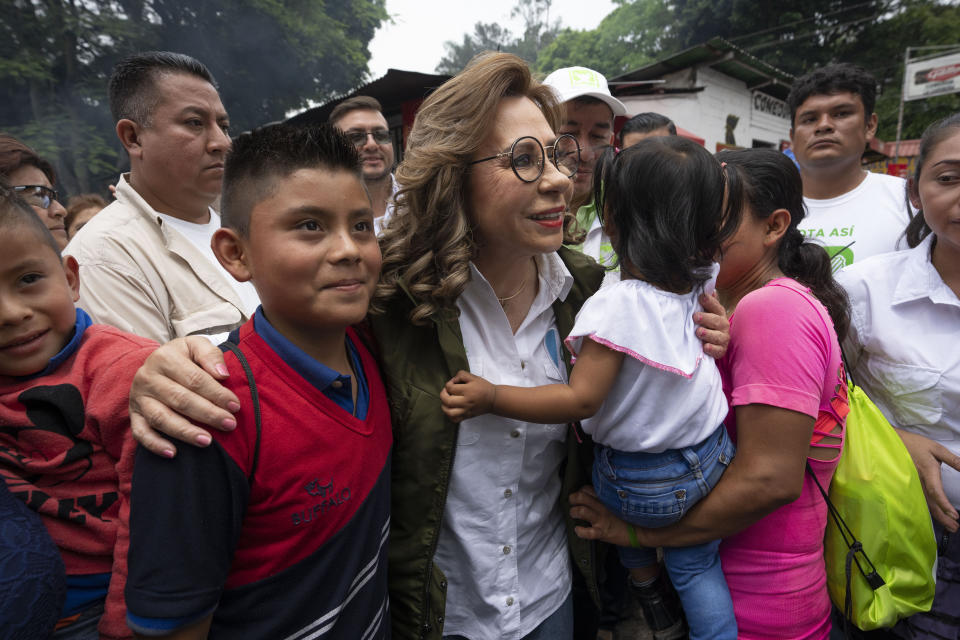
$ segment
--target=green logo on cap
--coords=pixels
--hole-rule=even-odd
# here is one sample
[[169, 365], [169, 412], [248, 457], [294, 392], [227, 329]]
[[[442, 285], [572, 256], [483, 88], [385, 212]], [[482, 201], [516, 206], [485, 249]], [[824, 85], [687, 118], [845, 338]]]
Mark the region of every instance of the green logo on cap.
[[570, 82], [572, 87], [586, 87], [599, 89], [601, 86], [599, 75], [594, 71], [587, 69], [574, 69], [570, 71]]

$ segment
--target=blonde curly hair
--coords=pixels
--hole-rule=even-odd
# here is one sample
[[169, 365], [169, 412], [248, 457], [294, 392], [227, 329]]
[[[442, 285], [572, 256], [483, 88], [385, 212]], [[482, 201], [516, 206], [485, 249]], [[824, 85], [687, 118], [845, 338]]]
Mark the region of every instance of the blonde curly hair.
[[561, 108], [552, 89], [534, 80], [526, 63], [514, 54], [485, 53], [476, 56], [463, 71], [442, 85], [423, 102], [410, 133], [404, 159], [397, 171], [397, 180], [401, 187], [395, 199], [395, 212], [381, 238], [383, 259], [381, 276], [372, 306], [374, 314], [381, 309], [383, 302], [405, 290], [416, 302], [410, 317], [413, 324], [424, 324], [443, 310], [452, 308], [469, 280], [469, 264], [477, 249], [468, 215], [468, 163], [489, 134], [502, 99], [506, 97], [527, 97], [539, 107], [550, 126], [556, 131], [561, 121]]

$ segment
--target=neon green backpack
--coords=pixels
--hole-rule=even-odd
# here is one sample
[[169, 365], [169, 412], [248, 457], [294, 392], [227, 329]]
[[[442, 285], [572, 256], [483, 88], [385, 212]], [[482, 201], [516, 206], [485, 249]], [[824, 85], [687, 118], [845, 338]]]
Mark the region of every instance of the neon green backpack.
[[828, 498], [808, 466], [808, 471], [824, 495], [831, 516], [826, 525], [824, 549], [828, 588], [832, 602], [844, 612], [845, 618], [863, 630], [891, 627], [900, 619], [930, 609], [934, 595], [937, 548], [931, 520], [917, 471], [908, 452], [896, 432], [876, 406], [859, 387], [850, 382], [848, 388], [849, 411], [842, 455], [832, 480]]

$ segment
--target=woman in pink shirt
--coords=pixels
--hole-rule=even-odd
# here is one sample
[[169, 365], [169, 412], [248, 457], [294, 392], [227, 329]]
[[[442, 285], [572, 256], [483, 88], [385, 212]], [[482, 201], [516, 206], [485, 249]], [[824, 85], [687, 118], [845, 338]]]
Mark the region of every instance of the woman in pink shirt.
[[[686, 546], [722, 536], [721, 557], [742, 639], [820, 639], [829, 637], [831, 605], [826, 587], [822, 542], [827, 518], [826, 506], [806, 469], [808, 464], [825, 488], [829, 485], [841, 451], [847, 407], [845, 378], [838, 340], [849, 324], [846, 296], [832, 278], [829, 255], [819, 246], [805, 242], [797, 227], [804, 215], [800, 176], [788, 158], [773, 150], [744, 150], [719, 153], [718, 158], [725, 163], [730, 197], [742, 201], [743, 220], [735, 236], [725, 244], [716, 288], [731, 318], [731, 345], [719, 365], [731, 410], [725, 424], [737, 444], [737, 455], [715, 489], [674, 526], [657, 529], [637, 529], [636, 536], [642, 546]], [[628, 527], [603, 509], [586, 488], [571, 497], [573, 517], [589, 521], [591, 526], [577, 528], [582, 537], [630, 545]]]

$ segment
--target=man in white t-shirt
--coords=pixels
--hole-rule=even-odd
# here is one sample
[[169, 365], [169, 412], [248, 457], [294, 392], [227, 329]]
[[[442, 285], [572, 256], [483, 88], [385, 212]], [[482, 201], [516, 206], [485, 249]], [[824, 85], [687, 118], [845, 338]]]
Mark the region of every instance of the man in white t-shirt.
[[896, 177], [863, 170], [861, 160], [865, 147], [877, 131], [877, 115], [873, 111], [876, 94], [876, 80], [861, 68], [848, 64], [836, 64], [817, 69], [795, 81], [787, 100], [791, 110], [792, 127], [790, 133], [793, 152], [800, 167], [807, 215], [798, 228], [807, 236], [823, 244], [833, 258], [834, 271], [872, 255], [904, 248], [899, 242], [910, 216], [905, 193], [905, 180]]
[[169, 52], [139, 53], [118, 63], [111, 76], [109, 87], [111, 112], [116, 120], [116, 132], [130, 158], [131, 172], [121, 175], [116, 187], [116, 199], [77, 234], [64, 251], [80, 262], [80, 304], [95, 320], [161, 342], [180, 336], [203, 335], [218, 343], [253, 314], [260, 301], [250, 282], [238, 283], [220, 266], [209, 245], [214, 231], [221, 226], [219, 216], [210, 206], [220, 193], [225, 156], [231, 145], [228, 119], [212, 76], [203, 64], [188, 56]]

